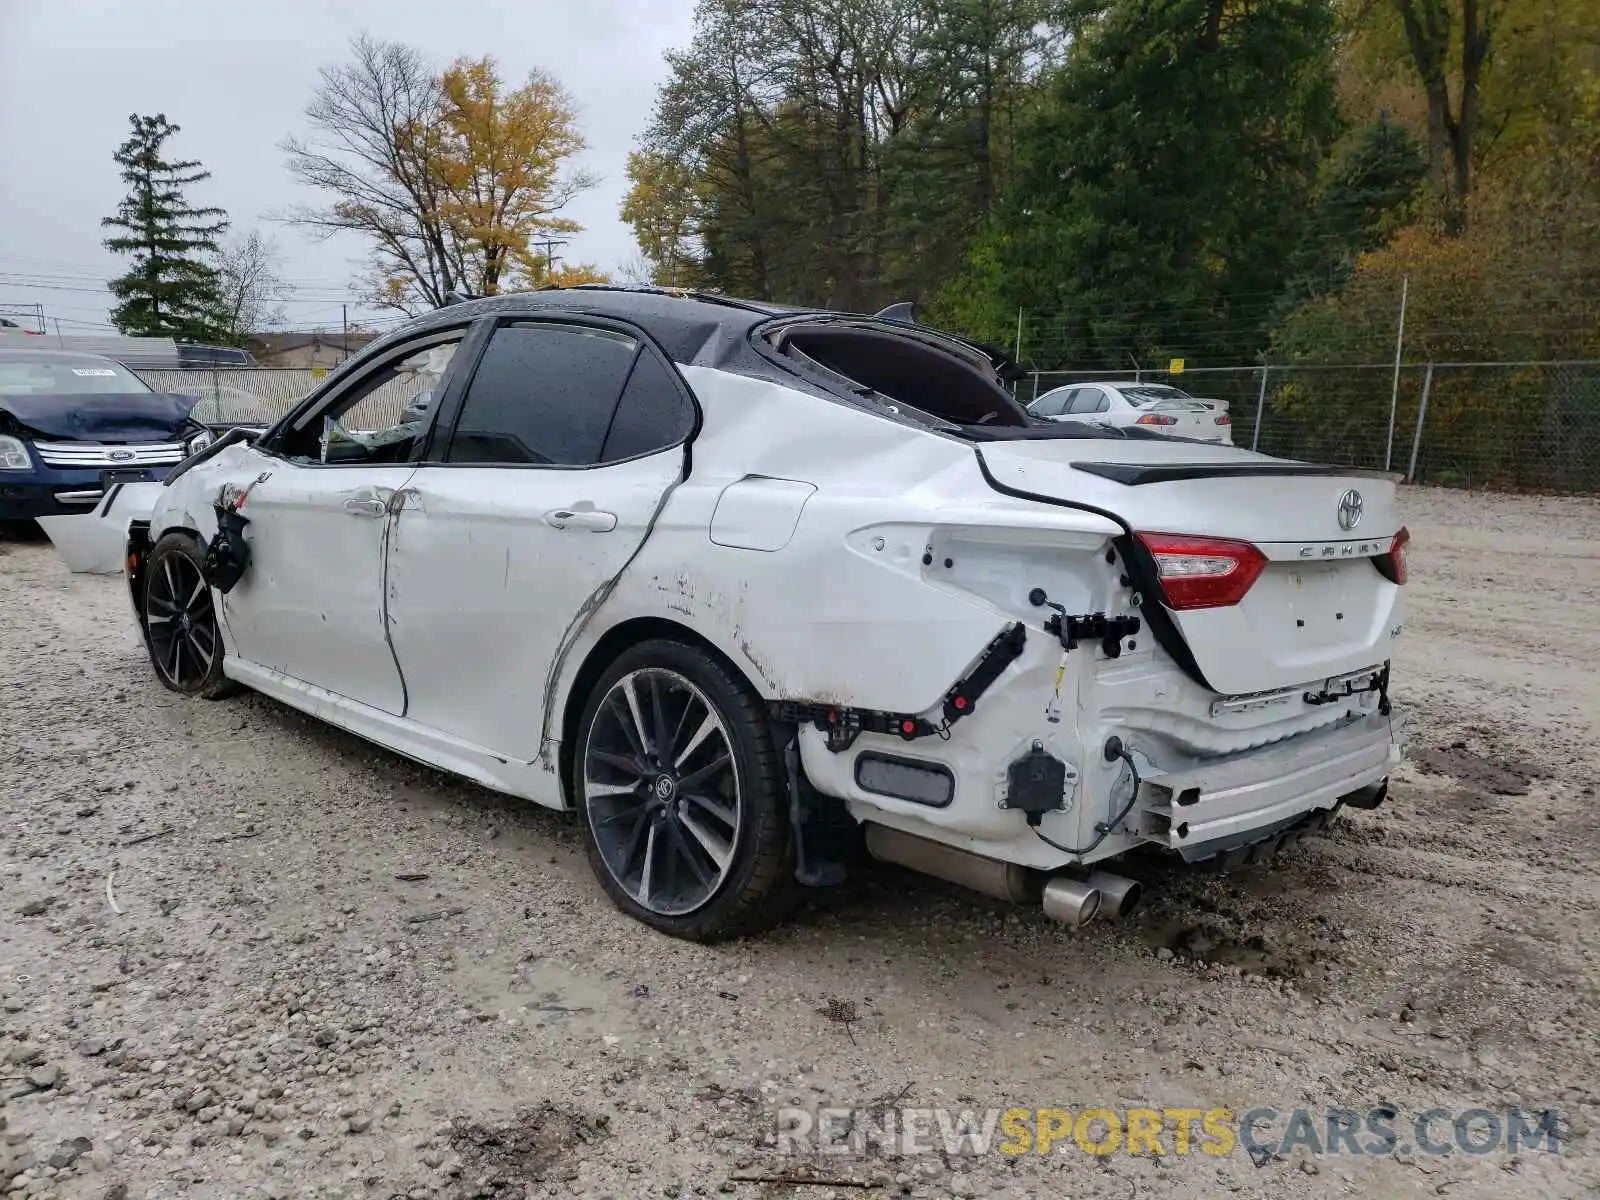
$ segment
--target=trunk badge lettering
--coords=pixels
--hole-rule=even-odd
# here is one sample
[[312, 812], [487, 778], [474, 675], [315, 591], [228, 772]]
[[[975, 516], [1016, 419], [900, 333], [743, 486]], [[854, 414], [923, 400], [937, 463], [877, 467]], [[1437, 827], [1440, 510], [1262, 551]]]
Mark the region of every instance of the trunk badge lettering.
[[1388, 552], [1388, 544], [1384, 542], [1363, 541], [1361, 542], [1321, 543], [1300, 546], [1297, 551], [1297, 557], [1301, 559], [1327, 559], [1377, 556]]

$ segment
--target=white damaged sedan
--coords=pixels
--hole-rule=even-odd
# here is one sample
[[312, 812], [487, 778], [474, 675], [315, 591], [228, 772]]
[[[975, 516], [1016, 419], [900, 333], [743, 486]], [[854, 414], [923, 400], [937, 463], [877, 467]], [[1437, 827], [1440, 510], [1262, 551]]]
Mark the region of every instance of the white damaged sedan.
[[1392, 479], [1091, 424], [1034, 421], [1015, 403], [980, 348], [906, 322], [640, 289], [581, 287], [450, 305], [367, 347], [265, 434], [235, 431], [168, 478], [149, 521], [130, 526], [126, 576], [156, 674], [172, 690], [212, 698], [241, 683], [415, 759], [553, 808], [577, 810], [597, 878], [621, 909], [671, 935], [707, 940], [752, 932], [780, 919], [801, 888], [838, 881], [863, 837], [871, 854], [1078, 922], [1131, 909], [1139, 889], [1106, 861], [1143, 846], [1222, 866], [1252, 860], [1321, 825], [1343, 804], [1375, 807], [1401, 754], [1400, 719], [1389, 699], [1391, 641], [1400, 634], [1407, 551]]

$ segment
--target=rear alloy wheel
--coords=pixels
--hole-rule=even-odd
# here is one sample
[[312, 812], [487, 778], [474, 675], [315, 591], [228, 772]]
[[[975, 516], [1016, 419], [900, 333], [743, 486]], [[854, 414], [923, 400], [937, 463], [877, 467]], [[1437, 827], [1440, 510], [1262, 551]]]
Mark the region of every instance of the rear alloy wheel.
[[188, 534], [176, 533], [161, 538], [145, 562], [143, 617], [145, 640], [158, 678], [167, 688], [186, 695], [218, 698], [233, 690], [222, 672], [223, 652], [213, 594], [202, 576], [199, 544]]
[[575, 763], [574, 794], [579, 798], [590, 859], [603, 885], [619, 907], [665, 933], [705, 942], [768, 928], [785, 914], [793, 887], [793, 868], [782, 779], [763, 705], [726, 667], [702, 651], [674, 642], [645, 643], [625, 653], [601, 678], [585, 713]]

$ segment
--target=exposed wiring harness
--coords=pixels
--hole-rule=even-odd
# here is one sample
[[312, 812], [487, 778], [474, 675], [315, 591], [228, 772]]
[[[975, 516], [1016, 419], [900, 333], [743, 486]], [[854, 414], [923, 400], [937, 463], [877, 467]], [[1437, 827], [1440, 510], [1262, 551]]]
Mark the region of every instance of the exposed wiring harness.
[[1119, 738], [1112, 736], [1106, 743], [1104, 753], [1107, 761], [1121, 760], [1126, 763], [1133, 782], [1127, 801], [1119, 812], [1108, 821], [1098, 822], [1095, 827], [1096, 835], [1092, 841], [1083, 847], [1071, 847], [1055, 841], [1043, 833], [1037, 826], [1042, 814], [1029, 813], [1029, 824], [1036, 836], [1051, 847], [1068, 854], [1079, 856], [1093, 851], [1122, 823], [1132, 810], [1138, 798], [1142, 780], [1134, 760]]

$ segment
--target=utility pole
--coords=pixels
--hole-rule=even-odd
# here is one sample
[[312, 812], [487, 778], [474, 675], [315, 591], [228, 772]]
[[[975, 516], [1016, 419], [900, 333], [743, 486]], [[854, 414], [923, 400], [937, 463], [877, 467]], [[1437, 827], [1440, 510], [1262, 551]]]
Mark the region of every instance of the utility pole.
[[1402, 293], [1400, 302], [1392, 385], [1384, 470], [1390, 470], [1395, 429], [1399, 381], [1404, 343], [1409, 278], [1407, 274], [1402, 280]]
[[547, 280], [554, 274], [555, 266], [561, 259], [553, 253], [555, 247], [567, 244], [567, 239], [558, 239], [548, 234], [534, 235], [531, 241], [535, 244], [543, 247], [547, 258]]
[[348, 359], [349, 355], [349, 334], [348, 311], [347, 304], [341, 304], [343, 330], [342, 343], [343, 352], [342, 359]]

